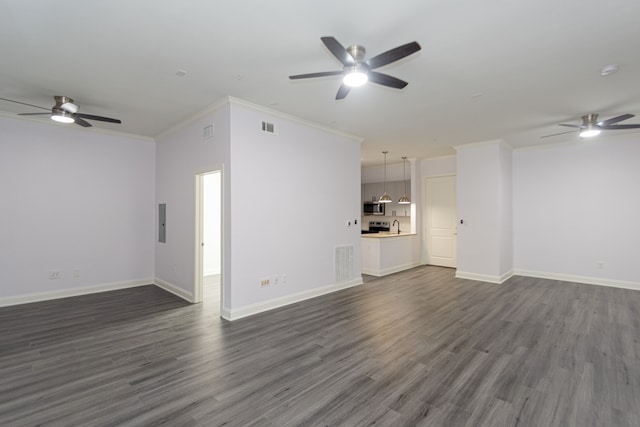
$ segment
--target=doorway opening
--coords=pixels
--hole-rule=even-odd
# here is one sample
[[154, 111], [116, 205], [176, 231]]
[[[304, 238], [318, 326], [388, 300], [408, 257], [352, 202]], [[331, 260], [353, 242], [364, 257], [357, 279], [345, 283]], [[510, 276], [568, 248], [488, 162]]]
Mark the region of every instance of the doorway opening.
[[201, 302], [220, 310], [222, 298], [222, 255], [221, 251], [222, 245], [222, 200], [221, 171], [213, 171], [196, 175], [196, 269], [195, 273], [196, 283], [195, 302]]

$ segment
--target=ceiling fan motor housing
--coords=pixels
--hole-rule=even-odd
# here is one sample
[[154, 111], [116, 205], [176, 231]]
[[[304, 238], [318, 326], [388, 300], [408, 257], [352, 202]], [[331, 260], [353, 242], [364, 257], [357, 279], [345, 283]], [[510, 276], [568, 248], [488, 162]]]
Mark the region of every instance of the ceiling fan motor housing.
[[598, 116], [600, 115], [593, 113], [589, 114], [587, 114], [582, 116], [583, 124], [583, 126], [595, 125], [597, 124]]
[[348, 53], [352, 56], [356, 63], [358, 63], [362, 62], [364, 58], [366, 53], [366, 49], [363, 46], [359, 45], [353, 45], [346, 48], [346, 49]]

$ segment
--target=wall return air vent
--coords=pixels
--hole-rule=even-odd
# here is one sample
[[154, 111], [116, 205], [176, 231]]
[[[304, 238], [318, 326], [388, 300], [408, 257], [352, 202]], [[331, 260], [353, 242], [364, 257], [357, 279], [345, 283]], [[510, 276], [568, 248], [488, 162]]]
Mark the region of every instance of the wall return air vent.
[[341, 283], [346, 282], [355, 278], [354, 269], [354, 246], [352, 245], [336, 246], [334, 251], [335, 261], [335, 279], [336, 283]]
[[261, 125], [261, 129], [263, 132], [272, 133], [272, 134], [275, 133], [275, 127], [274, 123], [271, 123], [266, 121], [262, 121]]

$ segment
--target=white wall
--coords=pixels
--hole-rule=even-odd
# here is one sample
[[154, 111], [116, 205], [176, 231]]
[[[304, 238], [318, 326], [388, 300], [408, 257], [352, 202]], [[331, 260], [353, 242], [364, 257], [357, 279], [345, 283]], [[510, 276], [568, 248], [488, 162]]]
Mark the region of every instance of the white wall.
[[[0, 193], [2, 197], [0, 228], [0, 303], [25, 302], [151, 282], [153, 277], [154, 195], [154, 167], [155, 145], [152, 140], [103, 133], [90, 129], [0, 117]], [[60, 271], [61, 279], [48, 280], [48, 271]]]
[[448, 175], [455, 175], [457, 168], [457, 160], [455, 155], [428, 159], [420, 160], [420, 173], [422, 177], [434, 177]]
[[[603, 136], [573, 144], [550, 146], [514, 152], [514, 259], [516, 273], [566, 278], [582, 282], [640, 287], [640, 189], [640, 137], [636, 134]], [[598, 268], [599, 261], [603, 263], [602, 268]]]
[[[378, 165], [374, 166], [361, 167], [361, 182], [366, 184], [369, 183], [375, 183], [384, 182], [385, 176], [385, 170], [384, 165]], [[400, 181], [404, 181], [403, 173], [404, 173], [402, 160], [400, 163], [390, 163], [388, 156], [386, 171], [386, 182]], [[406, 169], [406, 180], [411, 180], [411, 161], [407, 158]]]
[[[340, 245], [354, 245], [354, 270], [359, 274], [349, 285], [360, 283], [360, 226], [346, 227], [346, 221], [360, 218], [360, 140], [326, 131], [318, 127], [239, 100], [230, 99], [229, 103], [157, 139], [157, 203], [167, 203], [167, 244], [156, 243], [156, 274], [158, 283], [188, 299], [193, 299], [195, 288], [195, 175], [212, 170], [222, 170], [222, 281], [223, 291], [222, 316], [233, 319], [335, 289], [342, 284], [336, 284], [334, 270], [334, 247]], [[213, 139], [203, 141], [202, 130], [210, 123], [216, 124]], [[276, 135], [261, 132], [262, 119], [276, 124]], [[286, 276], [286, 283], [273, 284], [275, 275]], [[260, 286], [261, 279], [270, 279], [271, 285], [264, 287]], [[326, 209], [317, 209], [324, 202]], [[322, 227], [309, 227], [320, 223]]]
[[472, 144], [457, 147], [457, 206], [459, 220], [463, 220], [464, 224], [458, 224], [457, 276], [497, 282], [501, 282], [511, 274], [512, 267], [511, 256], [512, 223], [511, 206], [511, 152], [501, 140], [491, 142]]
[[205, 276], [212, 275], [219, 275], [221, 272], [221, 173], [217, 172], [204, 175], [203, 202], [203, 237], [204, 241], [203, 254], [203, 273]]
[[[232, 243], [231, 252], [233, 281], [230, 309], [238, 313], [261, 309], [293, 295], [305, 296], [332, 289], [336, 284], [334, 269], [334, 250], [336, 246], [349, 245], [354, 247], [354, 269], [356, 276], [350, 285], [361, 283], [360, 270], [360, 225], [347, 227], [345, 222], [360, 218], [360, 140], [333, 132], [260, 108], [255, 108], [235, 101], [231, 106], [231, 194], [231, 225]], [[287, 282], [260, 288], [260, 280], [267, 277], [273, 281], [273, 275], [286, 275]], [[263, 133], [260, 126], [263, 119], [276, 125], [276, 134]]]
[[[222, 170], [222, 217], [229, 219], [229, 152], [230, 130], [229, 105], [225, 105], [214, 111], [204, 113], [196, 119], [166, 134], [157, 137], [156, 173], [156, 203], [166, 203], [166, 243], [156, 243], [155, 272], [157, 282], [164, 287], [189, 300], [195, 299], [195, 268], [196, 246], [195, 208], [196, 198], [196, 175], [211, 171]], [[230, 288], [231, 278], [229, 257], [223, 257], [223, 291], [223, 306], [229, 305], [229, 295], [224, 289]], [[222, 244], [223, 252], [230, 247], [230, 238], [228, 225], [223, 225], [222, 233], [223, 239]], [[208, 139], [203, 139], [203, 128], [214, 124], [214, 136]]]

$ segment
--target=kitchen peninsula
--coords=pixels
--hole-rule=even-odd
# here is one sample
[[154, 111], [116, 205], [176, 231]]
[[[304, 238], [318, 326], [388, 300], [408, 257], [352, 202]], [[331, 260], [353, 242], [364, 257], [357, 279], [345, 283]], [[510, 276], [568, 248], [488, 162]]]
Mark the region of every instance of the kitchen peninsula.
[[362, 265], [362, 273], [379, 277], [412, 268], [420, 265], [420, 244], [419, 239], [416, 233], [402, 232], [399, 234], [396, 232], [378, 232], [380, 233], [364, 234], [361, 237]]

